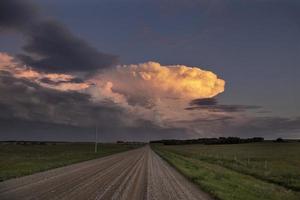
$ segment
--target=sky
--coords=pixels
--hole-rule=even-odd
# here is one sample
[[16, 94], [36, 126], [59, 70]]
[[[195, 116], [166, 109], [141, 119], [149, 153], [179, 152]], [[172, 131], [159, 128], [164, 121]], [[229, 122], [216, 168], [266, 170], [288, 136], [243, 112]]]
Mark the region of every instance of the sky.
[[129, 140], [145, 141], [166, 138], [188, 138], [228, 136], [278, 138], [300, 138], [300, 55], [300, 2], [296, 0], [154, 0], [38, 0], [1, 0], [0, 8], [0, 140], [57, 140], [80, 141], [93, 140], [96, 125], [99, 127], [102, 141]]

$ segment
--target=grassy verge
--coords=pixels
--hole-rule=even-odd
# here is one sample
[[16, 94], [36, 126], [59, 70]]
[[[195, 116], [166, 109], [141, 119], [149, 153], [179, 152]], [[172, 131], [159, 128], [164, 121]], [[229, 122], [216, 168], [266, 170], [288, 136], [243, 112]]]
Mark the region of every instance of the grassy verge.
[[0, 182], [8, 179], [22, 176], [32, 174], [36, 172], [44, 171], [50, 169], [63, 166], [70, 164], [101, 157], [124, 151], [139, 147], [141, 145], [119, 144], [100, 144], [98, 147], [98, 153], [94, 153], [94, 145], [86, 143], [61, 143], [63, 144], [49, 145], [24, 145], [4, 144], [0, 145]]
[[263, 143], [242, 144], [230, 145], [195, 145], [165, 146], [164, 149], [180, 155], [186, 156], [210, 163], [220, 165], [233, 170], [256, 177], [265, 181], [272, 182], [293, 190], [300, 191], [300, 142], [282, 143], [263, 142]]
[[[208, 162], [204, 159], [199, 159], [199, 155], [196, 157], [190, 149], [187, 153], [187, 148], [198, 145], [171, 146], [155, 145], [152, 146], [155, 151], [183, 174], [201, 187], [201, 189], [211, 194], [219, 199], [228, 200], [250, 200], [263, 199], [278, 200], [283, 199], [287, 200], [300, 199], [300, 193], [273, 183], [268, 182], [258, 178], [241, 172], [227, 167], [222, 166], [222, 163], [217, 163]], [[228, 145], [224, 148], [233, 148]], [[213, 148], [212, 146], [208, 146], [208, 148]]]

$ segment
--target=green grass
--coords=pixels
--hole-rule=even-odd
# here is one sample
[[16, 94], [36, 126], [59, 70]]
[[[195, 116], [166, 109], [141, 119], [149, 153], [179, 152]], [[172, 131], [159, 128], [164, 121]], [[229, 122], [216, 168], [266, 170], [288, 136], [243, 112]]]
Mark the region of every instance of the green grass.
[[155, 151], [180, 171], [203, 189], [219, 199], [234, 200], [243, 199], [286, 199], [300, 199], [299, 187], [300, 179], [300, 143], [282, 143], [278, 144], [265, 142], [261, 143], [227, 145], [152, 145]]
[[63, 144], [49, 145], [24, 145], [4, 144], [0, 144], [0, 182], [8, 179], [22, 176], [32, 174], [36, 172], [44, 171], [50, 169], [63, 166], [74, 163], [97, 158], [128, 150], [139, 147], [141, 145], [113, 144], [100, 144], [98, 147], [98, 153], [94, 153], [94, 145], [91, 143], [61, 143]]

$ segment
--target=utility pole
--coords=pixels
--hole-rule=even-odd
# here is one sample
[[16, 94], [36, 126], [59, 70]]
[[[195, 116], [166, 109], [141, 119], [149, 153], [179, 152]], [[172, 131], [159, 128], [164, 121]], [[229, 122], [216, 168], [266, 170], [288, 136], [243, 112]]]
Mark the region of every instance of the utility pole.
[[98, 125], [96, 125], [95, 136], [95, 153], [97, 153], [98, 147], [97, 149], [98, 143]]

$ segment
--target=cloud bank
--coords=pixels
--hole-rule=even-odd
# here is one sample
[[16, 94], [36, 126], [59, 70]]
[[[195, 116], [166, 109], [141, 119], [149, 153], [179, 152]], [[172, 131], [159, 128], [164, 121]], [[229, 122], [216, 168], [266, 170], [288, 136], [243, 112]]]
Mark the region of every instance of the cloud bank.
[[[0, 53], [0, 107], [1, 111], [0, 120], [8, 124], [17, 122], [25, 126], [29, 123], [38, 130], [45, 125], [53, 124], [53, 130], [61, 130], [69, 126], [73, 130], [77, 127], [81, 130], [86, 130], [97, 125], [107, 133], [106, 138], [138, 138], [142, 140], [168, 138], [186, 138], [224, 136], [234, 135], [239, 136], [265, 136], [280, 135], [287, 131], [294, 135], [300, 128], [299, 118], [294, 119], [265, 116], [260, 117], [249, 114], [248, 111], [260, 111], [261, 107], [250, 105], [226, 105], [218, 103], [216, 96], [224, 91], [225, 81], [212, 72], [193, 67], [178, 65], [164, 66], [155, 62], [150, 62], [132, 65], [123, 65], [104, 70], [84, 79], [79, 78], [72, 74], [62, 73], [42, 72], [23, 64], [8, 54]], [[3, 126], [6, 132], [11, 132], [7, 126]]]
[[83, 72], [87, 73], [112, 66], [118, 62], [118, 57], [113, 55], [107, 54], [99, 51], [84, 40], [76, 36], [66, 27], [61, 23], [53, 19], [50, 19], [40, 14], [39, 9], [28, 1], [12, 0], [0, 0], [0, 33], [4, 31], [14, 31], [23, 34], [26, 41], [23, 47], [24, 53], [19, 54], [18, 57], [23, 63], [35, 68], [43, 71], [60, 72]]

